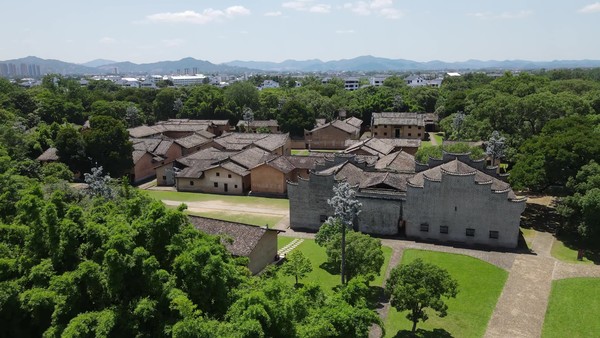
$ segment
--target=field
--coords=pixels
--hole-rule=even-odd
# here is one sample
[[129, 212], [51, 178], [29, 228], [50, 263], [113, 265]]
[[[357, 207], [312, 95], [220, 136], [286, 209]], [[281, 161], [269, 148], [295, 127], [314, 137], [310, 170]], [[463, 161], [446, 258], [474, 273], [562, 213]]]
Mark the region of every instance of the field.
[[[417, 325], [419, 336], [426, 337], [483, 337], [489, 320], [508, 276], [507, 272], [486, 262], [468, 256], [419, 250], [405, 250], [403, 256], [401, 264], [405, 264], [419, 258], [427, 262], [435, 264], [445, 269], [459, 282], [459, 292], [456, 298], [447, 300], [448, 310], [448, 317], [440, 318], [429, 310], [429, 320]], [[409, 337], [412, 324], [406, 317], [406, 312], [399, 313], [391, 307], [386, 322], [386, 329], [387, 337]]]
[[563, 337], [575, 338], [584, 337], [600, 337], [600, 321], [598, 316], [600, 313], [600, 279], [596, 278], [573, 278], [553, 281], [552, 286], [552, 290], [549, 301], [542, 333], [542, 337], [546, 338]]
[[[295, 250], [300, 250], [311, 262], [313, 270], [306, 278], [300, 280], [301, 283], [312, 282], [318, 283], [324, 291], [329, 293], [333, 291], [333, 288], [340, 284], [340, 275], [329, 272], [325, 265], [327, 258], [325, 249], [317, 245], [313, 239], [305, 239]], [[383, 281], [392, 251], [390, 247], [382, 246], [385, 259], [380, 274], [371, 284], [373, 286], [381, 286]], [[282, 247], [293, 239], [293, 238], [279, 237], [279, 245], [277, 246]], [[284, 277], [292, 283], [294, 282], [294, 277]]]
[[268, 198], [247, 196], [222, 195], [185, 192], [163, 191], [147, 190], [148, 195], [159, 200], [169, 200], [183, 202], [181, 203], [194, 202], [221, 201], [225, 203], [247, 205], [257, 207], [267, 207], [285, 209], [289, 209], [289, 201], [286, 199]]

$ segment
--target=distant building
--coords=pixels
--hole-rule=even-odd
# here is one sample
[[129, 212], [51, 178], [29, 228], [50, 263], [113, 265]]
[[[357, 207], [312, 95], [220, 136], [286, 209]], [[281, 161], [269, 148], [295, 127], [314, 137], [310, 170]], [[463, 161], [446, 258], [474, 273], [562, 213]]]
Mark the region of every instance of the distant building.
[[356, 90], [360, 88], [360, 79], [355, 77], [351, 77], [349, 78], [345, 78], [344, 81], [344, 86], [345, 90], [352, 91]]
[[167, 79], [171, 80], [175, 86], [185, 86], [202, 84], [206, 81], [208, 81], [204, 75], [200, 74], [195, 74], [197, 75], [183, 75], [169, 76]]
[[384, 81], [389, 77], [387, 76], [373, 76], [375, 77], [371, 77], [369, 81], [371, 86], [377, 86], [375, 87], [383, 86]]
[[414, 138], [423, 139], [425, 136], [425, 114], [406, 112], [384, 112], [380, 113], [372, 113], [372, 135], [377, 138]]
[[360, 136], [361, 126], [363, 121], [354, 117], [343, 120], [337, 120], [318, 126], [311, 130], [305, 130], [305, 147], [311, 149], [344, 149], [346, 145], [346, 140], [358, 140]]
[[277, 82], [273, 80], [264, 80], [262, 84], [259, 87], [259, 89], [277, 88], [281, 87], [279, 86], [281, 85]]

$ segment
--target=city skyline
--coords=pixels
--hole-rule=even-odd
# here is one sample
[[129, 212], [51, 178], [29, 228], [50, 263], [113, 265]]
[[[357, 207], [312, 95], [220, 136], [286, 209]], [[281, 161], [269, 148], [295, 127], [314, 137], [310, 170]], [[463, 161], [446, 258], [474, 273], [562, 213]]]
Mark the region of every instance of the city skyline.
[[72, 0], [51, 3], [39, 0], [20, 2], [10, 0], [3, 7], [3, 28], [0, 33], [4, 45], [0, 53], [0, 60], [16, 59], [30, 55], [79, 63], [100, 59], [145, 63], [189, 57], [220, 63], [236, 60], [273, 61], [319, 59], [325, 61], [354, 58], [363, 55], [420, 61], [510, 60], [519, 59], [539, 61], [578, 59], [600, 59], [600, 46], [594, 43], [594, 33], [600, 31], [600, 2], [578, 0], [569, 2], [519, 1], [430, 1], [426, 3], [388, 0], [354, 1], [319, 1], [315, 0], [246, 2], [240, 1], [180, 1], [176, 3], [108, 0], [101, 3], [82, 3]]

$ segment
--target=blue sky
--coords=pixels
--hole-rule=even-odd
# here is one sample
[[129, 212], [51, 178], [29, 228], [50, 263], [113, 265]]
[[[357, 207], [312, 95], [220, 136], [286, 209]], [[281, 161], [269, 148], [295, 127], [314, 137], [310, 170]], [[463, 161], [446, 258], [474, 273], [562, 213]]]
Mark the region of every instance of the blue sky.
[[426, 61], [432, 60], [459, 61], [470, 59], [492, 60], [518, 59], [539, 60], [570, 59], [600, 59], [600, 3], [589, 0], [427, 0], [401, 1], [397, 0], [329, 1], [314, 0], [278, 1], [267, 0], [243, 1], [104, 0], [100, 1], [68, 0], [3, 0], [0, 13], [0, 61], [32, 55], [80, 63], [99, 58], [140, 63], [179, 59], [188, 56], [217, 63], [238, 60], [273, 61], [314, 59], [335, 60], [365, 55]]

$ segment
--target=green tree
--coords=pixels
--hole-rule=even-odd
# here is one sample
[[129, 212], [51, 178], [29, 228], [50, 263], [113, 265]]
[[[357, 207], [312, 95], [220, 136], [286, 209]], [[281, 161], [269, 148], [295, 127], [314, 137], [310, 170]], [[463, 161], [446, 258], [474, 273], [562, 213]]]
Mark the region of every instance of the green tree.
[[129, 172], [133, 166], [132, 156], [133, 148], [129, 139], [129, 135], [122, 121], [120, 121], [108, 116], [94, 116], [90, 118], [90, 128], [83, 132], [83, 138], [85, 143], [86, 153], [91, 159], [95, 166], [102, 166], [111, 177], [121, 177]]
[[425, 322], [429, 317], [426, 311], [427, 307], [433, 309], [441, 317], [445, 317], [447, 314], [448, 307], [444, 302], [442, 297], [449, 298], [455, 298], [458, 292], [458, 285], [457, 281], [453, 279], [447, 271], [432, 264], [426, 263], [419, 259], [414, 261], [397, 267], [392, 270], [386, 284], [386, 291], [391, 297], [391, 305], [399, 312], [408, 310], [407, 319], [413, 322], [412, 333], [416, 331], [417, 323], [420, 321]]
[[239, 81], [241, 82], [236, 82], [228, 86], [225, 90], [225, 99], [228, 104], [235, 113], [236, 118], [240, 119], [245, 108], [249, 108], [257, 111], [259, 103], [259, 97], [258, 90], [251, 82], [245, 81]]
[[84, 140], [82, 135], [72, 124], [66, 124], [60, 128], [56, 137], [55, 144], [60, 161], [64, 163], [74, 172], [81, 172], [86, 171], [89, 165], [88, 161], [86, 157], [85, 146]]
[[291, 99], [286, 101], [277, 117], [278, 124], [283, 132], [289, 132], [291, 136], [296, 136], [300, 137], [304, 135], [304, 130], [311, 130], [315, 124], [315, 117], [304, 104], [295, 99]]
[[309, 259], [305, 257], [301, 251], [296, 250], [286, 256], [286, 263], [282, 267], [282, 272], [286, 275], [295, 277], [295, 285], [298, 285], [299, 281], [299, 278], [303, 278], [312, 271], [312, 266]]

